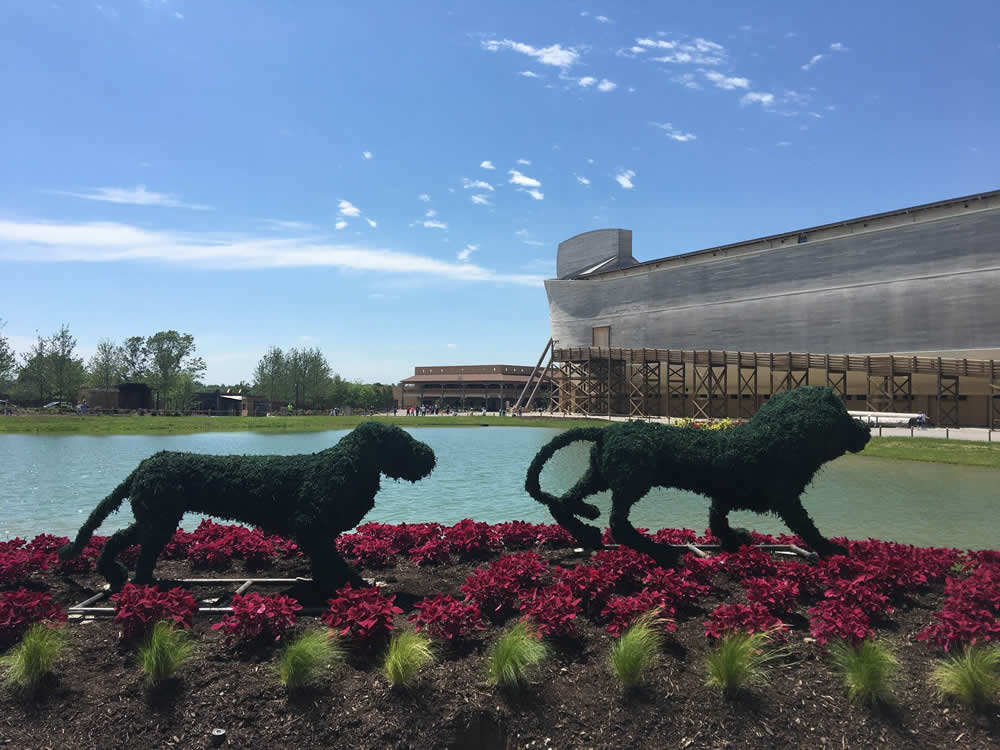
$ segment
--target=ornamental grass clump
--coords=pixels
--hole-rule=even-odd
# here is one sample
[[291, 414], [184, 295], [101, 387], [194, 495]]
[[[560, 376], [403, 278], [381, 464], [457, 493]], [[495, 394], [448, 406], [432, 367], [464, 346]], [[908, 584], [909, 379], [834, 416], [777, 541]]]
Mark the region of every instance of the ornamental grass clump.
[[139, 664], [144, 674], [147, 685], [155, 686], [172, 677], [183, 664], [190, 659], [194, 652], [194, 645], [185, 631], [178, 628], [171, 622], [159, 621], [154, 626], [148, 637], [139, 648], [138, 655]]
[[1000, 692], [1000, 645], [973, 645], [967, 647], [959, 654], [948, 657], [940, 661], [933, 669], [930, 682], [939, 698], [953, 697], [965, 705], [977, 710], [986, 708], [995, 700]]
[[410, 688], [414, 683], [421, 670], [433, 662], [435, 658], [433, 647], [430, 638], [424, 634], [410, 631], [402, 631], [393, 635], [383, 658], [382, 671], [390, 685], [395, 688]]
[[892, 696], [894, 680], [900, 666], [898, 658], [887, 646], [871, 639], [866, 639], [857, 644], [841, 641], [829, 645], [829, 655], [845, 686], [851, 701], [870, 705], [887, 702]]
[[289, 692], [294, 692], [315, 684], [329, 665], [344, 658], [337, 637], [333, 632], [322, 629], [313, 629], [307, 631], [286, 645], [280, 653], [277, 661], [276, 670], [279, 681]]
[[622, 684], [626, 690], [632, 689], [640, 683], [646, 670], [653, 662], [663, 643], [664, 623], [657, 610], [643, 613], [611, 646], [608, 659], [612, 673]]
[[66, 647], [66, 638], [63, 631], [44, 623], [32, 624], [19, 643], [0, 659], [0, 668], [4, 670], [3, 682], [16, 692], [29, 696], [34, 694], [41, 684], [46, 675], [50, 673]]
[[487, 653], [487, 679], [490, 685], [516, 690], [528, 682], [530, 670], [545, 660], [550, 654], [550, 649], [528, 625], [525, 621], [519, 621], [494, 643]]
[[768, 665], [784, 653], [784, 649], [779, 649], [772, 646], [772, 631], [750, 633], [742, 632], [731, 632], [722, 637], [717, 644], [709, 652], [706, 665], [707, 676], [706, 685], [720, 688], [725, 696], [731, 697], [741, 688], [766, 682]]

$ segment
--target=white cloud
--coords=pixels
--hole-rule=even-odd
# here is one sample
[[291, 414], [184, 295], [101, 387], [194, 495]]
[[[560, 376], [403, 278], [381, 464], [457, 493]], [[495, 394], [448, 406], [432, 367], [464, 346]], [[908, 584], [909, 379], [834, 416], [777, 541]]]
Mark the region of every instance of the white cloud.
[[375, 228], [377, 225], [376, 221], [370, 218], [365, 217], [365, 221], [369, 224], [370, 227]]
[[609, 92], [617, 88], [617, 84], [607, 79], [603, 79], [598, 83], [597, 89], [602, 92]]
[[835, 42], [830, 44], [830, 51], [849, 51], [849, 48], [843, 44], [839, 42]]
[[421, 222], [422, 226], [426, 228], [441, 229], [447, 229], [447, 223], [440, 221], [436, 219], [427, 219]]
[[425, 194], [422, 194], [418, 195], [418, 200], [425, 202], [430, 202], [431, 198], [429, 194], [423, 193]]
[[541, 77], [540, 75], [534, 72], [529, 70], [521, 71], [517, 74], [527, 78], [532, 78], [536, 79]]
[[590, 14], [590, 12], [586, 10], [585, 10], [580, 13], [580, 16], [585, 17], [589, 16]]
[[800, 66], [803, 71], [808, 71], [813, 67], [819, 62], [827, 57], [826, 55], [822, 54], [817, 54], [812, 56], [808, 62]]
[[653, 122], [652, 125], [663, 130], [668, 138], [683, 143], [696, 140], [696, 135], [690, 133], [686, 133], [676, 128], [670, 123], [659, 123]]
[[181, 20], [185, 19], [183, 14], [179, 12], [175, 12], [174, 15], [177, 19]]
[[491, 170], [496, 168], [490, 160], [483, 160], [480, 165], [481, 168]]
[[576, 175], [576, 180], [581, 184], [590, 186], [591, 182], [587, 177]]
[[348, 222], [342, 219], [337, 221], [335, 225], [335, 229], [340, 230], [344, 229], [348, 226]]
[[362, 155], [365, 160], [369, 160], [373, 158], [373, 153], [367, 150], [362, 152]]
[[544, 194], [540, 191], [533, 188], [522, 190], [530, 195], [533, 199], [538, 200], [544, 200]]
[[648, 48], [635, 45], [627, 49], [621, 47], [616, 51], [615, 56], [633, 59], [639, 55], [647, 52]]
[[473, 194], [470, 198], [471, 202], [477, 205], [492, 205], [489, 198], [486, 194]]
[[263, 223], [272, 229], [288, 231], [311, 231], [316, 229], [315, 225], [305, 222], [289, 220], [269, 219], [264, 219]]
[[787, 141], [780, 141], [776, 143], [776, 146], [781, 147], [786, 147], [792, 145], [791, 142]]
[[531, 161], [527, 159], [521, 158], [520, 158], [515, 162], [519, 165], [529, 166], [531, 165]]
[[772, 93], [764, 92], [749, 92], [742, 97], [740, 101], [741, 105], [746, 105], [755, 103], [759, 103], [764, 107], [770, 107], [774, 102], [774, 96]]
[[595, 17], [595, 19], [597, 22], [605, 24], [614, 22], [611, 19], [604, 15], [600, 15]]
[[634, 186], [632, 179], [636, 174], [634, 170], [625, 170], [619, 172], [614, 178], [623, 189], [632, 189]]
[[522, 174], [522, 173], [517, 170], [512, 169], [507, 172], [511, 176], [509, 182], [523, 187], [534, 188], [540, 187], [541, 185], [540, 181]]
[[471, 180], [468, 178], [463, 177], [463, 187], [466, 189], [470, 189], [494, 191], [494, 187], [488, 182], [481, 180]]
[[358, 217], [361, 215], [361, 211], [349, 201], [341, 199], [338, 203], [339, 215], [349, 217]]
[[501, 40], [486, 40], [482, 42], [482, 47], [486, 50], [495, 52], [505, 48], [537, 59], [540, 63], [565, 69], [579, 62], [579, 52], [573, 47], [564, 48], [559, 44], [555, 44], [542, 48], [537, 48], [530, 45], [506, 39]]
[[283, 238], [247, 236], [239, 234], [155, 231], [121, 223], [24, 223], [0, 221], [0, 260], [7, 262], [60, 263], [72, 262], [101, 263], [127, 262], [160, 264], [166, 266], [250, 271], [260, 269], [320, 267], [383, 274], [420, 274], [427, 277], [469, 282], [498, 282], [540, 287], [544, 277], [536, 275], [502, 273], [468, 263], [447, 262], [413, 253], [292, 237]]
[[728, 77], [716, 71], [704, 71], [704, 76], [717, 87], [727, 90], [731, 90], [737, 88], [748, 89], [750, 84], [749, 79], [742, 77]]
[[187, 203], [172, 195], [147, 190], [144, 185], [139, 185], [134, 188], [110, 187], [95, 188], [92, 192], [85, 193], [66, 191], [51, 191], [58, 194], [90, 200], [130, 205], [183, 208], [198, 210], [212, 210], [212, 206]]
[[719, 65], [726, 61], [728, 54], [725, 48], [720, 44], [699, 37], [692, 40], [671, 40], [644, 38], [636, 38], [636, 46], [643, 48], [659, 50], [670, 50], [669, 54], [652, 59], [657, 62], [684, 64]]
[[437, 211], [433, 209], [429, 208], [428, 208], [425, 213], [425, 217], [428, 218], [432, 218], [436, 216], [437, 216]]
[[467, 261], [470, 255], [474, 252], [479, 249], [479, 244], [465, 244], [465, 247], [457, 253], [458, 260], [463, 261]]
[[588, 87], [593, 85], [597, 83], [597, 79], [589, 76], [585, 76], [578, 79], [578, 84], [582, 87]]

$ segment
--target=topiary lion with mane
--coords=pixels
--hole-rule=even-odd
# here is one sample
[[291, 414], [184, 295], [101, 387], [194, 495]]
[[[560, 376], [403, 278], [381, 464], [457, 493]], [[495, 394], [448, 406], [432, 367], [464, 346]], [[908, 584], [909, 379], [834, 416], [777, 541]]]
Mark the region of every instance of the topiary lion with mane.
[[[616, 541], [653, 557], [661, 566], [674, 567], [680, 559], [680, 551], [641, 535], [629, 521], [630, 509], [654, 487], [672, 487], [705, 495], [710, 499], [709, 528], [726, 550], [734, 550], [751, 540], [747, 530], [730, 528], [726, 515], [733, 509], [775, 514], [819, 555], [846, 554], [845, 549], [822, 536], [801, 504], [800, 496], [822, 465], [846, 453], [861, 451], [870, 440], [870, 428], [850, 416], [840, 398], [830, 388], [805, 386], [775, 395], [745, 425], [723, 431], [695, 430], [642, 422], [629, 422], [602, 428], [574, 428], [554, 438], [538, 452], [528, 470], [525, 489], [534, 499], [547, 505], [554, 518], [586, 548], [600, 548], [602, 538], [598, 528], [582, 523], [576, 516], [596, 520], [601, 511], [584, 499], [597, 492], [612, 490], [610, 529]], [[579, 440], [593, 441], [588, 471], [562, 498], [543, 492], [538, 482], [543, 465], [559, 449]]]
[[161, 451], [144, 460], [90, 515], [73, 541], [58, 552], [62, 560], [78, 556], [100, 524], [128, 498], [136, 521], [107, 539], [97, 562], [97, 569], [110, 582], [112, 590], [119, 590], [127, 580], [127, 569], [114, 558], [128, 546], [141, 545], [134, 577], [136, 584], [152, 584], [155, 561], [176, 530], [185, 512], [194, 512], [256, 526], [265, 531], [293, 539], [310, 559], [314, 582], [328, 591], [346, 582], [362, 582], [335, 549], [335, 537], [357, 525], [372, 508], [382, 475], [414, 482], [430, 474], [437, 463], [432, 449], [396, 426], [369, 421], [357, 427], [332, 447], [314, 454], [282, 456], [220, 456]]

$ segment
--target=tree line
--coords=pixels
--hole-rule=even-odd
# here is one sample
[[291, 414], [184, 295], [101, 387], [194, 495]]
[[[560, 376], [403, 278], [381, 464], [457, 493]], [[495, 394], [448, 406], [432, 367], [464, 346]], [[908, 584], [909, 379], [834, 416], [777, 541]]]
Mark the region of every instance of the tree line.
[[16, 353], [3, 333], [4, 321], [0, 318], [0, 394], [6, 394], [16, 403], [76, 402], [81, 387], [111, 388], [123, 383], [145, 383], [157, 393], [162, 408], [190, 409], [197, 391], [240, 390], [298, 409], [320, 409], [345, 408], [380, 410], [392, 407], [392, 385], [347, 381], [334, 372], [324, 354], [317, 348], [283, 350], [272, 345], [255, 367], [251, 380], [232, 384], [207, 384], [202, 380], [207, 365], [197, 354], [193, 335], [172, 330], [160, 331], [149, 336], [132, 336], [119, 343], [107, 338], [99, 339], [93, 356], [86, 363], [76, 352], [77, 341], [65, 324], [49, 336], [38, 335], [26, 352]]

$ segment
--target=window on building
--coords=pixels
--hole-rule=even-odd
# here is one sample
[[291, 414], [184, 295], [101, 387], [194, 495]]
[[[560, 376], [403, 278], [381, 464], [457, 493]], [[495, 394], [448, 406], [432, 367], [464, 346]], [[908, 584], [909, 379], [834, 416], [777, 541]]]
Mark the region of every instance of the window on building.
[[597, 347], [610, 348], [610, 326], [592, 327], [592, 346]]

